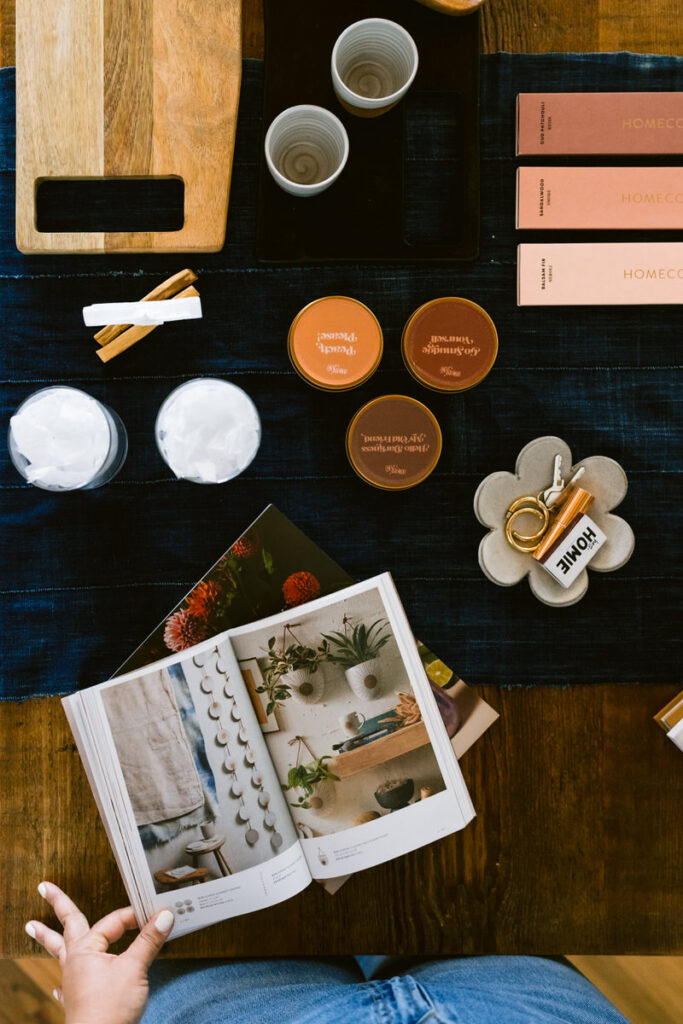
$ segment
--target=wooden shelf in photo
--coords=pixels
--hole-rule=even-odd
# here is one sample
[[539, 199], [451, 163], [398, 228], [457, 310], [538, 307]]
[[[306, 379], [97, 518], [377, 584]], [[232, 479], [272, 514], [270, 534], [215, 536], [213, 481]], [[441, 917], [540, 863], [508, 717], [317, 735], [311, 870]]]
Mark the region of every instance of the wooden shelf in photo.
[[338, 755], [333, 761], [328, 762], [327, 766], [332, 773], [343, 779], [384, 763], [394, 758], [428, 744], [429, 740], [425, 723], [421, 721], [416, 724], [404, 727], [387, 736]]

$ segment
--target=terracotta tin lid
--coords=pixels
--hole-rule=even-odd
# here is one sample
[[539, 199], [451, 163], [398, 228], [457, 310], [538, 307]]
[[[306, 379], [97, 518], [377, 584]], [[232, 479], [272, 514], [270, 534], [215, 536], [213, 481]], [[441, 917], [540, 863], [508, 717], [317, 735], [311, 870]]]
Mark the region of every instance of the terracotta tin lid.
[[357, 387], [369, 378], [378, 367], [383, 351], [383, 336], [379, 322], [370, 309], [358, 300], [349, 297], [336, 295], [321, 298], [304, 307], [296, 316], [290, 328], [288, 338], [288, 353], [295, 370], [310, 384], [327, 391], [341, 391]]
[[346, 448], [350, 463], [360, 477], [375, 487], [386, 490], [403, 490], [417, 485], [429, 476], [438, 462], [442, 446], [442, 435], [438, 422], [430, 410], [420, 402], [410, 397], [401, 395], [388, 395], [374, 399], [361, 408], [352, 419], [347, 431]]
[[498, 335], [493, 321], [482, 307], [466, 299], [455, 297], [442, 297], [427, 303], [417, 309], [406, 323], [402, 338], [402, 349], [404, 361], [412, 375], [421, 383], [435, 390], [447, 392], [459, 392], [475, 386], [488, 374], [496, 359], [498, 348]]

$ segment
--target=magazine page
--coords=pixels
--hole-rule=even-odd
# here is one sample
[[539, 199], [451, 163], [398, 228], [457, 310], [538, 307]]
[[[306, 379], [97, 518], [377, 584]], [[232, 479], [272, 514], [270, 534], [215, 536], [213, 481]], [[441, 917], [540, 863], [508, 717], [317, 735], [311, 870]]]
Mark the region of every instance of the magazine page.
[[[225, 631], [333, 593], [353, 584], [353, 579], [278, 509], [271, 503], [215, 563], [116, 672], [117, 676], [152, 663]], [[446, 665], [422, 643], [417, 644], [427, 675], [456, 705], [458, 725], [451, 737], [455, 754], [459, 757], [497, 720], [498, 714], [473, 691]]]
[[116, 672], [117, 676], [140, 668], [228, 630], [276, 614], [285, 608], [337, 591], [353, 583], [353, 579], [271, 503], [217, 560], [198, 582], [155, 628]]
[[261, 699], [264, 736], [314, 879], [333, 878], [379, 864], [462, 828], [474, 813], [448, 733], [438, 709], [412, 634], [389, 573], [257, 623], [229, 631], [230, 640], [250, 689]]
[[131, 899], [140, 906], [143, 920], [171, 901], [177, 916], [171, 938], [222, 920], [269, 906], [295, 895], [312, 881], [256, 713], [228, 639], [224, 634], [186, 652], [80, 693], [91, 741], [98, 751], [97, 784], [109, 790], [99, 802], [101, 811], [109, 798], [116, 820], [107, 825], [112, 845], [117, 847], [125, 881], [135, 878]]
[[131, 860], [116, 801], [117, 786], [112, 783], [111, 772], [107, 773], [105, 766], [109, 761], [98, 731], [87, 714], [85, 690], [63, 699], [62, 704], [69, 724], [108, 839], [132, 906], [139, 922], [144, 922], [151, 912], [146, 906], [144, 894], [138, 887], [136, 872]]

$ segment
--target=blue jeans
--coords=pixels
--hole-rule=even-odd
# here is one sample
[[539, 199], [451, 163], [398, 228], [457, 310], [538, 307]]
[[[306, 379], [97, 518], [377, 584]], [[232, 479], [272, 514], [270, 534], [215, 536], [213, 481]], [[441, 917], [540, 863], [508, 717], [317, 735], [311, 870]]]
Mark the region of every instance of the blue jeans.
[[310, 959], [159, 961], [150, 972], [151, 996], [142, 1024], [366, 1024], [580, 1024], [628, 1024], [623, 1016], [581, 975], [562, 963], [535, 957], [495, 956], [421, 961], [404, 959], [405, 968], [388, 977], [399, 965], [378, 957]]

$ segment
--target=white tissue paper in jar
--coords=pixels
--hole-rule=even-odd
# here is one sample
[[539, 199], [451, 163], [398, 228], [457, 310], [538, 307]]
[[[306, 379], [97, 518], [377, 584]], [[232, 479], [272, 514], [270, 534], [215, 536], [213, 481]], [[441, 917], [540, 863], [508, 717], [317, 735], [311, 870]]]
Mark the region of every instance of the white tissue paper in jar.
[[242, 389], [226, 381], [214, 379], [199, 379], [183, 385], [170, 395], [162, 407], [157, 420], [156, 431], [160, 452], [176, 477], [202, 483], [223, 483], [237, 476], [251, 463], [259, 448], [261, 435], [260, 420], [254, 403]]
[[63, 387], [54, 387], [46, 390], [24, 404], [11, 419], [10, 428], [16, 449], [29, 462], [24, 471], [27, 481], [51, 488], [76, 489], [89, 483], [98, 473], [108, 457], [112, 441], [109, 421], [99, 403], [90, 396], [77, 390]]

